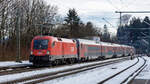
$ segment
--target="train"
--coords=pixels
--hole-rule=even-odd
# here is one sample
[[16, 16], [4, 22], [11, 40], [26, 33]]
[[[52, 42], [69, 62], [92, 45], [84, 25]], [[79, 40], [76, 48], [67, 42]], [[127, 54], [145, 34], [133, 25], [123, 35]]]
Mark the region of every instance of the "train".
[[43, 65], [41, 66], [48, 64], [56, 64], [62, 62], [71, 62], [69, 63], [80, 61], [92, 60], [97, 59], [99, 60], [109, 58], [113, 58], [127, 56], [132, 55], [132, 57], [135, 53], [135, 48], [131, 46], [115, 44], [113, 43], [101, 42], [97, 42], [92, 40], [80, 39], [69, 39], [56, 37], [50, 36], [37, 36], [33, 38], [31, 44], [31, 52], [29, 58], [29, 62], [33, 63], [33, 65]]

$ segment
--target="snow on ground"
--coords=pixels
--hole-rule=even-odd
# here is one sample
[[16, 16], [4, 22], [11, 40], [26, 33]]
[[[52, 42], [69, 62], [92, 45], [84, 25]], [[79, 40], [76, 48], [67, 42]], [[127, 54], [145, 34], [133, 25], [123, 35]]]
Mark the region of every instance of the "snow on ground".
[[145, 69], [134, 79], [150, 79], [150, 57], [144, 57], [147, 61], [147, 67], [145, 67]]
[[[109, 77], [115, 73], [116, 73], [135, 63], [137, 60], [138, 59], [133, 59], [135, 60], [130, 60], [122, 62], [123, 63], [118, 63], [107, 66], [102, 67], [90, 70], [83, 72], [73, 75], [59, 78], [54, 80], [44, 82], [41, 84], [96, 84], [104, 79], [108, 78]], [[118, 83], [108, 83], [111, 84], [120, 84]], [[142, 59], [140, 58], [140, 60], [144, 60]]]
[[[4, 82], [12, 80], [19, 79], [25, 77], [27, 77], [39, 74], [53, 72], [59, 71], [72, 68], [84, 66], [86, 65], [98, 63], [105, 62], [112, 60], [117, 60], [115, 59], [111, 59], [107, 60], [101, 61], [86, 63], [78, 64], [71, 65], [67, 65], [62, 67], [53, 68], [49, 68], [41, 70], [37, 70], [33, 71], [20, 73], [16, 74], [12, 74], [8, 75], [0, 76], [0, 82]], [[118, 58], [116, 59], [120, 59], [122, 58]]]
[[0, 62], [0, 67], [15, 66], [24, 65], [29, 65], [27, 64], [31, 65], [32, 64], [28, 62], [30, 61], [22, 61], [22, 63], [20, 63], [13, 61], [7, 61], [5, 62]]

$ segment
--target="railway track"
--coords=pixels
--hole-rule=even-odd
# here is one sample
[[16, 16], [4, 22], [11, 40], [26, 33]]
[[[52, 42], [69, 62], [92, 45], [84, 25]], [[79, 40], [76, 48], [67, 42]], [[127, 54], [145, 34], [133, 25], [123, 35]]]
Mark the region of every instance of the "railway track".
[[[117, 84], [124, 84], [125, 82], [125, 84], [132, 81], [137, 75], [138, 74], [148, 65], [146, 65], [146, 61], [143, 57], [144, 63], [142, 65], [133, 72], [131, 74], [129, 73], [128, 72], [129, 75], [125, 78], [119, 83]], [[116, 80], [116, 78], [114, 78], [120, 75], [121, 77], [121, 74], [125, 73], [125, 72], [133, 67], [135, 67], [139, 62], [139, 58], [138, 61], [130, 66], [126, 68], [111, 76], [99, 82], [98, 84], [110, 84], [111, 81], [114, 80], [112, 81]], [[123, 76], [122, 75], [122, 77], [123, 77]], [[126, 73], [126, 74], [127, 74], [127, 73]]]
[[32, 84], [43, 82], [49, 80], [55, 79], [61, 77], [62, 77], [73, 74], [85, 71], [96, 68], [112, 64], [120, 62], [127, 60], [129, 59], [127, 58], [123, 58], [125, 59], [120, 59], [113, 61], [115, 60], [112, 61], [100, 63], [92, 64], [84, 66], [73, 68], [66, 69], [61, 71], [51, 72], [46, 73], [42, 74], [35, 75], [31, 76], [18, 79], [5, 82], [2, 82], [2, 84], [6, 84], [7, 82], [7, 84], [12, 83], [21, 83], [30, 84], [34, 83]]
[[[37, 70], [42, 70], [48, 68], [54, 68], [59, 67], [66, 66], [68, 65], [61, 65], [49, 67], [35, 67], [31, 65], [20, 65], [22, 66], [18, 65], [20, 66], [12, 66], [0, 67], [0, 76], [4, 75], [15, 74], [19, 73], [32, 71]], [[90, 63], [88, 62], [83, 62], [86, 63]], [[123, 59], [126, 58], [125, 56]], [[72, 65], [71, 63], [70, 65]], [[79, 62], [79, 64], [80, 64], [80, 63]]]

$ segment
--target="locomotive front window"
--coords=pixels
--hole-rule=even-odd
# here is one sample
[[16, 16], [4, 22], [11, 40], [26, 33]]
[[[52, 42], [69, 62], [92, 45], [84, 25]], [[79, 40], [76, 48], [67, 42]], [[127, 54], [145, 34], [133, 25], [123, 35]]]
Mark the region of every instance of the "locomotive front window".
[[48, 47], [48, 40], [34, 40], [34, 43], [33, 48], [36, 49], [47, 49]]

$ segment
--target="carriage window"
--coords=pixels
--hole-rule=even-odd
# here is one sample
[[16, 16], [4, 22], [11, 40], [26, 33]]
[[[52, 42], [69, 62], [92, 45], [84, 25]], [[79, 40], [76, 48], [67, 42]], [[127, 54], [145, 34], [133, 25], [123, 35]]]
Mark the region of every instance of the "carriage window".
[[34, 40], [33, 47], [35, 49], [47, 49], [48, 47], [48, 40]]

